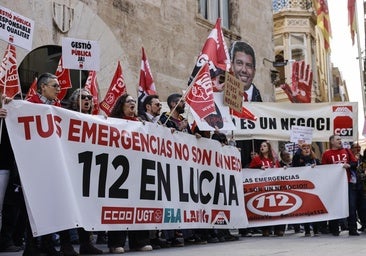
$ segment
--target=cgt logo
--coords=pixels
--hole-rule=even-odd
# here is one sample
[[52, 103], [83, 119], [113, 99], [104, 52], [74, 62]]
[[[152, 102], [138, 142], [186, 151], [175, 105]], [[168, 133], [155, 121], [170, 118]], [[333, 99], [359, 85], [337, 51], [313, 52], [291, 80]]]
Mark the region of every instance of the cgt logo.
[[228, 210], [212, 210], [212, 215], [211, 213], [212, 219], [212, 224], [215, 225], [228, 225], [230, 222], [230, 211]]
[[352, 116], [353, 112], [352, 106], [333, 106], [332, 109], [333, 113], [335, 117], [333, 121], [334, 130], [334, 134], [342, 136], [353, 136], [353, 120]]
[[281, 191], [271, 191], [257, 194], [250, 198], [247, 202], [247, 206], [248, 210], [255, 214], [259, 215], [276, 216], [285, 215], [293, 212], [297, 210], [301, 207], [302, 203], [301, 197], [293, 193]]
[[134, 215], [134, 208], [128, 207], [102, 207], [101, 223], [104, 224], [131, 224], [133, 223]]

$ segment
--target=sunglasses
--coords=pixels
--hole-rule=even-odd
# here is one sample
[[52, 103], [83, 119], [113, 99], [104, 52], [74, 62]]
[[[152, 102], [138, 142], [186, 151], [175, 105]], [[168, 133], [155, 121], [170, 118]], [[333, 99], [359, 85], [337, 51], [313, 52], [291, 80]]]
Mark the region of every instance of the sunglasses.
[[83, 100], [88, 99], [88, 100], [92, 100], [93, 96], [91, 95], [81, 95], [81, 99]]
[[60, 85], [55, 83], [56, 84], [47, 84], [47, 86], [50, 86], [54, 88], [60, 88]]
[[132, 99], [128, 99], [130, 100], [126, 100], [126, 103], [136, 103], [136, 100]]
[[156, 104], [152, 104], [158, 107], [162, 107], [162, 104], [160, 103], [154, 103]]

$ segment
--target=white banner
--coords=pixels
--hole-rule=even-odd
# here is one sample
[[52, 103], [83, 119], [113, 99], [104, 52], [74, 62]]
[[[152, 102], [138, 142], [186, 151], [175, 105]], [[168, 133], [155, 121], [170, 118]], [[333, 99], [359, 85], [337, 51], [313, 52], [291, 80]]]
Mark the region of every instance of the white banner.
[[8, 113], [6, 123], [18, 166], [25, 195], [33, 232], [35, 236], [76, 227], [83, 227], [88, 230], [154, 229], [217, 228], [233, 228], [246, 227], [248, 223], [244, 208], [240, 154], [236, 147], [222, 146], [219, 142], [179, 132], [172, 134], [170, 129], [150, 123], [143, 123], [99, 116], [93, 116], [46, 105], [14, 100], [6, 106]]
[[358, 128], [358, 123], [357, 119], [358, 113], [358, 107], [357, 102], [310, 103], [283, 103], [261, 102], [245, 102], [244, 106], [258, 118], [256, 121], [234, 118], [237, 128], [234, 133], [237, 140], [248, 139], [261, 139], [290, 141], [291, 126], [304, 126], [314, 128], [312, 141], [323, 142], [328, 141], [329, 137], [334, 134], [338, 134], [346, 141], [353, 141], [357, 140]]
[[25, 49], [29, 51], [32, 50], [32, 43], [34, 28], [34, 21], [23, 16], [13, 11], [2, 6], [0, 6], [0, 39]]
[[264, 171], [257, 169], [243, 169], [243, 182], [245, 198], [245, 205], [250, 227], [272, 225], [310, 222], [344, 218], [348, 217], [348, 183], [345, 169], [340, 165], [320, 165], [313, 168], [311, 166], [287, 168], [288, 169], [278, 168], [268, 169]]
[[96, 41], [87, 40], [71, 38], [62, 38], [62, 48], [63, 68], [73, 69], [80, 70], [99, 71], [100, 65], [100, 52], [99, 43]]

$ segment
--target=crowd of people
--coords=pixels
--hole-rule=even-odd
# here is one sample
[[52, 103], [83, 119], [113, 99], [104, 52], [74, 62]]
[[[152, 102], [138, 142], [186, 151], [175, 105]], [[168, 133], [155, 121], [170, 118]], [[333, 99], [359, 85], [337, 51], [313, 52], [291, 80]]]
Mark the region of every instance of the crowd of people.
[[[269, 141], [257, 140], [238, 141], [234, 143], [241, 153], [243, 168], [248, 168], [264, 171], [270, 168], [284, 168], [304, 166], [314, 166], [322, 164], [342, 164], [347, 173], [349, 188], [349, 216], [347, 220], [334, 220], [312, 223], [299, 223], [292, 226], [296, 232], [301, 232], [300, 226], [304, 228], [305, 236], [311, 236], [311, 230], [314, 235], [329, 233], [337, 237], [343, 227], [348, 228], [350, 236], [358, 236], [366, 227], [366, 216], [365, 181], [361, 178], [359, 170], [366, 157], [361, 155], [358, 143], [353, 143], [351, 149], [343, 148], [340, 135], [332, 135], [329, 139], [329, 150], [325, 151], [321, 159], [317, 158], [310, 144], [301, 143], [291, 158], [290, 152], [283, 150], [277, 154]], [[56, 250], [56, 234], [50, 234], [39, 237], [33, 237], [26, 210], [19, 177], [5, 122], [2, 127], [2, 133], [0, 147], [0, 223], [1, 232], [0, 243], [0, 252], [11, 252], [24, 250], [23, 255], [31, 256], [44, 255], [61, 255], [72, 256], [82, 254], [94, 255], [104, 253], [94, 245], [93, 233], [80, 228], [58, 232], [60, 246], [60, 250]], [[233, 236], [228, 229], [192, 229], [190, 230], [146, 230], [128, 231], [124, 230], [116, 231], [97, 232], [97, 243], [106, 243], [109, 249], [109, 253], [120, 254], [124, 253], [127, 237], [130, 250], [141, 251], [150, 251], [156, 249], [170, 247], [183, 247], [187, 243], [200, 244], [239, 240], [239, 236]], [[197, 127], [191, 127], [185, 115], [185, 101], [182, 94], [176, 93], [170, 94], [166, 101], [170, 110], [161, 114], [162, 104], [158, 95], [148, 95], [143, 102], [143, 113], [137, 114], [137, 100], [131, 95], [126, 93], [118, 98], [112, 110], [110, 117], [140, 122], [150, 122], [169, 127], [171, 132], [185, 132], [193, 135], [192, 139], [199, 139], [203, 137], [214, 139], [225, 145], [229, 145], [227, 133], [217, 129], [213, 132], [199, 130]], [[255, 55], [252, 47], [243, 42], [237, 42], [231, 47], [232, 65], [233, 74], [243, 83], [243, 101], [262, 101], [260, 93], [253, 83], [256, 67]], [[62, 107], [57, 97], [60, 92], [60, 86], [56, 76], [45, 72], [37, 78], [37, 93], [27, 100], [33, 103], [51, 105], [55, 107]], [[85, 88], [75, 90], [68, 99], [68, 109], [86, 114], [91, 114], [93, 106], [91, 93]], [[285, 234], [286, 224], [273, 226], [261, 227], [254, 229], [239, 229], [240, 236], [249, 236], [254, 233], [260, 233], [264, 236], [281, 236]], [[6, 109], [0, 107], [0, 118], [4, 119], [7, 115]], [[73, 244], [76, 240], [80, 244], [78, 253], [74, 250]], [[9, 99], [3, 96], [2, 101], [8, 104]], [[358, 220], [362, 227], [358, 230]]]

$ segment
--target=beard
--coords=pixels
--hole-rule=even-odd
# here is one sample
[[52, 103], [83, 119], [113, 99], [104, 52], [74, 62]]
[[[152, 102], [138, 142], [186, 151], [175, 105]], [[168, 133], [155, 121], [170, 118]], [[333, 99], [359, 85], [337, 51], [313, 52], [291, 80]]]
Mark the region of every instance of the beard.
[[183, 114], [185, 111], [184, 107], [178, 106], [177, 105], [176, 110], [179, 114]]

